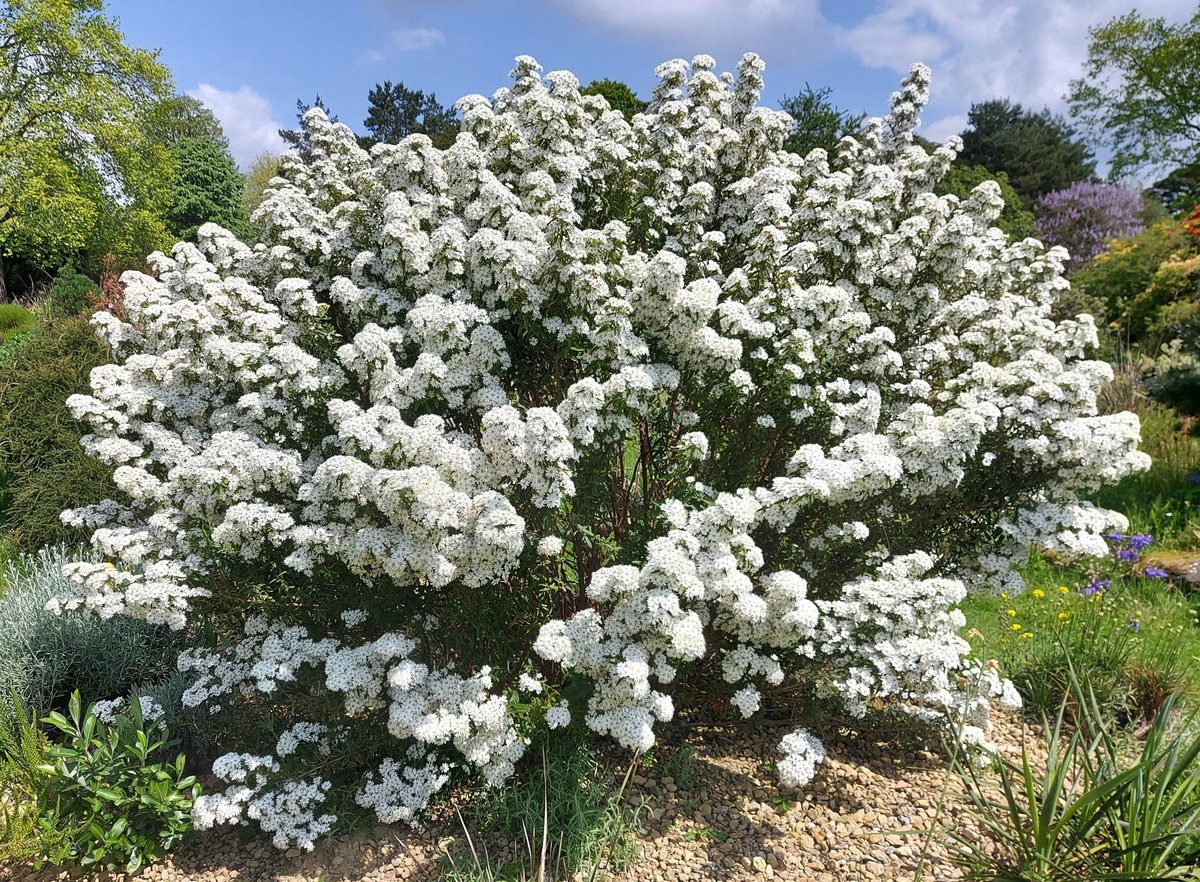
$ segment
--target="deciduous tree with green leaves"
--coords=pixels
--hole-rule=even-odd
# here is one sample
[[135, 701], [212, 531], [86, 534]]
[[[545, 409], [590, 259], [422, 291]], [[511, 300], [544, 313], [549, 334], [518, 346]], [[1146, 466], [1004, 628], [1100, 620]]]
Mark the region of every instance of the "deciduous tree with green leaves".
[[169, 72], [158, 62], [155, 53], [127, 46], [115, 21], [104, 16], [102, 0], [9, 0], [0, 6], [0, 300], [5, 296], [2, 260], [17, 248], [42, 251], [49, 266], [61, 261], [62, 252], [80, 248], [97, 235], [114, 238], [115, 227], [130, 221], [140, 227], [129, 235], [140, 248], [145, 238], [156, 239], [156, 231], [143, 235], [163, 197], [164, 165], [170, 161], [163, 147], [156, 145], [143, 128], [145, 110], [172, 95]]
[[605, 98], [611, 108], [622, 113], [627, 120], [632, 119], [633, 115], [646, 109], [649, 103], [640, 99], [629, 85], [621, 81], [606, 78], [602, 80], [593, 80], [586, 86], [580, 89], [580, 95], [597, 95]]
[[1111, 147], [1113, 154], [1110, 176], [1120, 177], [1146, 167], [1188, 164], [1195, 158], [1200, 136], [1200, 11], [1187, 21], [1171, 25], [1162, 18], [1145, 18], [1135, 10], [1090, 30], [1089, 52], [1081, 78], [1071, 82], [1068, 98], [1072, 115], [1090, 130], [1097, 141]]
[[183, 239], [192, 239], [200, 226], [209, 221], [217, 223], [243, 238], [249, 237], [251, 232], [243, 206], [244, 180], [230, 156], [214, 141], [206, 137], [188, 136], [177, 140], [170, 148], [174, 164], [170, 204], [165, 216], [173, 233]]

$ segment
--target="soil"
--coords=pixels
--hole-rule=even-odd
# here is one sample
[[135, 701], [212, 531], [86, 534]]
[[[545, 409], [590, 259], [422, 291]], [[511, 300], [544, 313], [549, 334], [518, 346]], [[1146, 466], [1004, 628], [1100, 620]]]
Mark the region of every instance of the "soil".
[[[615, 878], [621, 882], [704, 882], [770, 879], [791, 882], [911, 882], [919, 860], [923, 860], [922, 879], [934, 882], [964, 878], [962, 871], [951, 863], [951, 835], [978, 836], [962, 798], [962, 789], [941, 753], [914, 734], [900, 749], [896, 737], [877, 743], [848, 735], [825, 740], [829, 754], [813, 782], [801, 790], [780, 790], [770, 770], [784, 727], [674, 726], [668, 743], [655, 748], [655, 764], [635, 770], [625, 798], [638, 809], [640, 859]], [[381, 827], [321, 844], [311, 853], [277, 851], [262, 834], [242, 828], [207, 834], [133, 877], [142, 882], [383, 882], [440, 879], [449, 865], [448, 853], [470, 862], [467, 841], [457, 820], [448, 820], [419, 831], [398, 827]], [[1017, 716], [1001, 716], [991, 736], [1006, 757], [1018, 759], [1023, 737], [1031, 747], [1039, 742]], [[497, 866], [522, 858], [529, 867], [526, 843], [474, 839], [474, 846]], [[78, 870], [0, 869], [2, 882], [41, 882], [88, 878]], [[612, 788], [620, 788], [624, 768], [613, 771]], [[118, 882], [131, 878], [117, 873], [94, 878]], [[679, 748], [684, 738], [692, 750]]]

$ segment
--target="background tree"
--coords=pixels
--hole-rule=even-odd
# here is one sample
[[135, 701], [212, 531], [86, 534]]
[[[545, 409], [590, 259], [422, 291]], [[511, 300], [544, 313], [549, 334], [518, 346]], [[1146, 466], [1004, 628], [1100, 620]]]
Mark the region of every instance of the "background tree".
[[833, 91], [828, 87], [813, 89], [807, 82], [803, 91], [793, 96], [783, 98], [779, 106], [793, 118], [793, 130], [785, 142], [785, 149], [800, 155], [807, 155], [812, 149], [821, 148], [831, 153], [843, 137], [860, 135], [867, 114], [860, 113], [856, 114], [837, 108], [829, 99]]
[[271, 180], [279, 174], [281, 160], [280, 156], [268, 153], [262, 153], [257, 156], [244, 176], [243, 199], [243, 210], [248, 219], [262, 202], [265, 189]]
[[1004, 172], [1013, 188], [1020, 196], [1026, 208], [1030, 208], [1046, 193], [1066, 187], [1076, 182], [1095, 179], [1095, 161], [1088, 146], [1075, 138], [1075, 132], [1065, 119], [1045, 109], [1039, 112], [1025, 111], [1021, 105], [1003, 98], [972, 104], [968, 116], [968, 128], [962, 133], [963, 149], [958, 160], [966, 165], [982, 165], [992, 172]]
[[424, 134], [429, 136], [436, 147], [445, 148], [453, 143], [459, 129], [459, 124], [452, 109], [446, 108], [436, 100], [435, 94], [408, 88], [401, 81], [393, 84], [390, 80], [374, 86], [368, 93], [369, 109], [363, 124], [369, 134], [359, 137], [360, 144], [366, 149], [377, 143], [396, 143], [411, 134]]
[[992, 172], [980, 165], [967, 165], [955, 161], [934, 189], [938, 195], [953, 194], [965, 200], [977, 186], [987, 180], [995, 180], [999, 185], [1005, 206], [995, 224], [1015, 241], [1036, 235], [1034, 215], [1023, 205], [1022, 200], [1013, 188], [1004, 172]]
[[1048, 245], [1062, 245], [1070, 252], [1071, 260], [1067, 267], [1068, 274], [1078, 271], [1105, 249], [1112, 239], [1132, 237], [1141, 231], [1141, 197], [1137, 191], [1110, 183], [1081, 181], [1063, 189], [1046, 194], [1037, 204], [1037, 229], [1039, 237]]
[[1151, 185], [1145, 192], [1157, 200], [1173, 215], [1179, 216], [1189, 214], [1200, 202], [1200, 160], [1178, 167]]
[[206, 137], [189, 136], [177, 140], [170, 148], [175, 167], [166, 219], [173, 234], [184, 239], [192, 239], [200, 225], [210, 221], [219, 224], [242, 238], [248, 238], [252, 232], [243, 206], [244, 180], [230, 156], [214, 141]]
[[170, 147], [182, 138], [203, 138], [213, 143], [226, 154], [230, 154], [230, 144], [221, 124], [213, 112], [198, 99], [188, 95], [176, 95], [157, 104], [148, 115], [145, 124], [146, 134], [156, 141]]
[[144, 108], [152, 107], [172, 95], [169, 74], [152, 52], [128, 47], [115, 23], [103, 15], [101, 0], [11, 0], [0, 7], [0, 300], [5, 298], [3, 259], [18, 252], [27, 264], [53, 268], [64, 252], [83, 247], [98, 237], [119, 248], [162, 237], [162, 227], [153, 220], [161, 207], [169, 157], [146, 133]]
[[311, 152], [303, 126], [299, 125], [305, 113], [314, 107], [323, 110], [331, 122], [338, 122], [338, 118], [323, 101], [318, 92], [313, 103], [307, 103], [300, 99], [296, 101], [296, 114], [298, 126], [295, 130], [279, 129], [278, 134], [283, 141], [293, 149], [297, 151], [306, 162], [311, 158]]
[[1071, 82], [1068, 98], [1072, 114], [1092, 132], [1097, 142], [1110, 146], [1114, 153], [1110, 176], [1117, 178], [1150, 165], [1183, 164], [1193, 160], [1200, 136], [1200, 13], [1178, 25], [1168, 25], [1163, 18], [1142, 18], [1136, 10], [1090, 30], [1089, 50], [1082, 77]]
[[632, 118], [636, 113], [644, 111], [649, 103], [639, 98], [629, 85], [621, 81], [606, 78], [602, 80], [594, 80], [580, 90], [580, 95], [596, 95], [605, 98], [611, 108], [622, 113], [627, 120]]

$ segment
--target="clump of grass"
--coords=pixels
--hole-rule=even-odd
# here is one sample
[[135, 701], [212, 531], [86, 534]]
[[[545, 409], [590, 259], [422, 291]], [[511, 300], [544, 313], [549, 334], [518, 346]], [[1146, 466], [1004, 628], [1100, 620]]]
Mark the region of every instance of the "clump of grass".
[[[631, 865], [637, 854], [637, 845], [631, 835], [636, 825], [636, 812], [629, 812], [621, 801], [637, 760], [627, 768], [621, 786], [613, 793], [607, 767], [597, 759], [585, 741], [560, 740], [544, 746], [541, 767], [530, 768], [461, 816], [467, 848], [451, 854], [446, 879], [452, 882], [503, 882], [509, 880], [595, 879], [597, 872], [616, 873]], [[498, 836], [516, 844], [524, 859], [501, 864], [493, 859], [484, 842]]]
[[1169, 698], [1155, 716], [1139, 748], [1131, 751], [1106, 710], [1086, 682], [1086, 671], [1070, 672], [1069, 694], [1051, 723], [1044, 725], [1044, 761], [1035, 761], [1026, 742], [1019, 763], [1001, 759], [990, 776], [969, 763], [955, 763], [970, 806], [985, 834], [984, 839], [951, 833], [960, 848], [955, 857], [976, 879], [1046, 882], [1080, 882], [1084, 880], [1184, 878], [1195, 868], [1190, 858], [1200, 841], [1200, 736], [1172, 725], [1173, 696]]

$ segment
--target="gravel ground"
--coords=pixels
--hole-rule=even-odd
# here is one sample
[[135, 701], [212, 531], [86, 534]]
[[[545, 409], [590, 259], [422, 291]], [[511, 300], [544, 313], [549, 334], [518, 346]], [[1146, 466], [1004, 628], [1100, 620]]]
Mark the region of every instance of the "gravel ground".
[[[918, 857], [928, 841], [924, 875], [925, 880], [956, 880], [961, 872], [948, 861], [948, 830], [969, 834], [972, 830], [956, 780], [947, 785], [946, 762], [923, 744], [904, 749], [848, 737], [825, 741], [830, 752], [816, 779], [802, 790], [780, 790], [769, 770], [782, 730], [694, 726], [674, 728], [673, 738], [686, 738], [695, 759], [681, 762], [679, 748], [669, 742], [656, 750], [659, 760], [633, 777], [627, 799], [639, 808], [641, 859], [619, 877], [622, 882], [696, 882], [773, 879], [788, 882], [896, 882], [912, 880]], [[448, 849], [460, 854], [466, 843], [456, 823], [444, 822], [420, 832], [385, 826], [319, 846], [313, 853], [279, 852], [261, 837], [242, 829], [206, 835], [134, 877], [143, 882], [384, 882], [441, 878]], [[1023, 724], [1014, 716], [1001, 717], [992, 736], [1006, 756], [1019, 757]], [[0, 870], [2, 882], [41, 882], [85, 878], [82, 873], [18, 868]], [[489, 855], [501, 862], [526, 851], [523, 843], [490, 842]], [[116, 874], [97, 877], [116, 882], [129, 878]], [[614, 772], [613, 787], [619, 787], [624, 770]], [[938, 805], [946, 793], [939, 822]]]

